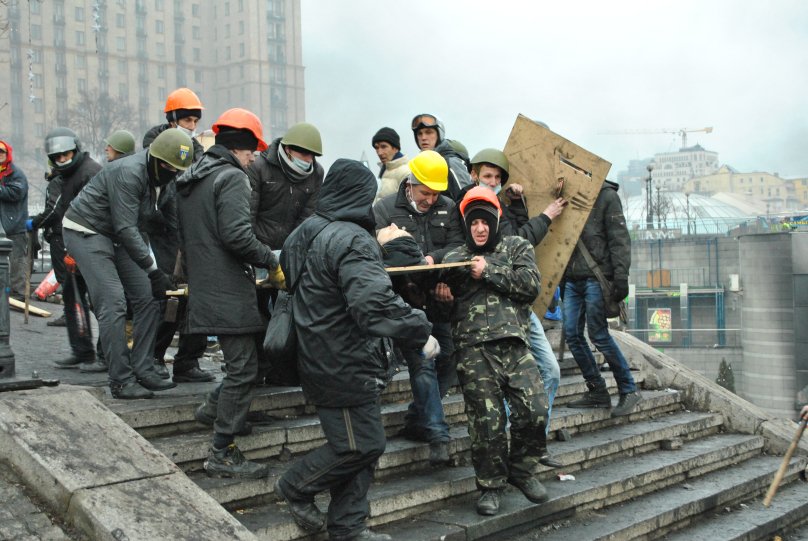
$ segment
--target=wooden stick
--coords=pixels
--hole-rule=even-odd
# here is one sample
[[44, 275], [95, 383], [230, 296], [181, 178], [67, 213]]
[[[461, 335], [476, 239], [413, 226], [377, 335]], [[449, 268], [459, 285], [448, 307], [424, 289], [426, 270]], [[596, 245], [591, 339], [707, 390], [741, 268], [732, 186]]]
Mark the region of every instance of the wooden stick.
[[774, 496], [784, 476], [792, 456], [797, 446], [806, 427], [806, 419], [802, 419], [799, 424], [796, 432], [787, 451], [784, 456], [780, 466], [770, 486], [764, 499], [763, 504], [765, 507], [769, 507]]
[[438, 270], [442, 269], [469, 266], [473, 265], [473, 261], [465, 261], [461, 262], [444, 263], [429, 265], [421, 265], [398, 267], [389, 267], [385, 270], [390, 274], [396, 274], [414, 272], [418, 272]]

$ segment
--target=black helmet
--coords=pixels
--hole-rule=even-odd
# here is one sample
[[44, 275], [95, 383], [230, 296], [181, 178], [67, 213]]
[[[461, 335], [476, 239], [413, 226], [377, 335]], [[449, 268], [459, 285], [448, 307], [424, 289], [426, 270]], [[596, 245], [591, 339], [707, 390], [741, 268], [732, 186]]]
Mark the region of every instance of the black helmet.
[[[48, 157], [53, 164], [54, 169], [60, 172], [68, 172], [74, 168], [79, 161], [79, 156], [81, 152], [81, 146], [80, 141], [76, 133], [72, 130], [68, 128], [58, 127], [49, 132], [45, 138], [45, 151]], [[60, 154], [73, 150], [74, 154], [73, 159], [69, 162], [59, 164], [55, 158]]]

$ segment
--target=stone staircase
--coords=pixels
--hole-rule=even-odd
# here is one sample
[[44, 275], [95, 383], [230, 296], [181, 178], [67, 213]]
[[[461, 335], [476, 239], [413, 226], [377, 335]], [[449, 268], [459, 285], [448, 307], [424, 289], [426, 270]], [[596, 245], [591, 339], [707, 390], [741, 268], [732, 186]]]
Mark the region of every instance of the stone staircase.
[[[402, 425], [410, 393], [406, 373], [397, 374], [383, 396], [383, 419], [389, 440], [370, 491], [371, 526], [400, 540], [533, 539], [771, 539], [775, 533], [794, 530], [796, 536], [808, 510], [808, 488], [801, 478], [807, 462], [803, 453], [794, 458], [772, 507], [764, 508], [760, 501], [780, 463], [783, 446], [788, 444], [790, 426], [749, 421], [758, 414], [754, 407], [628, 337], [624, 349], [631, 361], [636, 381], [644, 387], [644, 399], [630, 416], [612, 419], [608, 411], [572, 409], [565, 406], [586, 390], [572, 360], [565, 358], [551, 423], [549, 451], [566, 466], [556, 471], [542, 467], [540, 474], [551, 498], [540, 506], [529, 502], [515, 489], [506, 490], [499, 515], [482, 518], [473, 510], [478, 494], [469, 460], [469, 443], [462, 398], [458, 388], [443, 401], [448, 422], [451, 426], [453, 466], [438, 468], [428, 466], [428, 444], [409, 442], [393, 436]], [[324, 437], [313, 409], [306, 404], [299, 388], [259, 388], [252, 407], [277, 419], [236, 440], [245, 455], [270, 464], [270, 478], [259, 480], [208, 479], [201, 468], [210, 440], [210, 429], [193, 421], [193, 411], [201, 399], [200, 393], [148, 401], [109, 401], [106, 405], [184, 471], [197, 484], [261, 540], [325, 539], [325, 532], [309, 537], [295, 525], [284, 504], [279, 503], [271, 487], [293, 458], [324, 443]], [[558, 481], [557, 473], [573, 474], [574, 480]], [[616, 396], [614, 380], [605, 372], [608, 385]], [[325, 510], [328, 500], [325, 494], [317, 503]], [[698, 407], [707, 396], [711, 407]]]

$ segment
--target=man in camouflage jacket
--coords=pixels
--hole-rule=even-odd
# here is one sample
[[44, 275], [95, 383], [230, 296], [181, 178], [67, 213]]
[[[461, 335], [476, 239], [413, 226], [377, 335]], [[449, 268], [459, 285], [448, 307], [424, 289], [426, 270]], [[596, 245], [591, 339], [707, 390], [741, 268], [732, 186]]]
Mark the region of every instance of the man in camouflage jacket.
[[[451, 269], [445, 277], [445, 283], [437, 285], [436, 296], [442, 300], [453, 299], [452, 332], [456, 347], [454, 358], [464, 397], [471, 441], [472, 460], [481, 494], [476, 511], [483, 515], [495, 515], [499, 510], [500, 491], [509, 483], [519, 488], [528, 499], [536, 503], [547, 500], [546, 491], [535, 475], [535, 470], [546, 450], [544, 418], [549, 405], [539, 371], [529, 349], [527, 333], [531, 305], [540, 291], [540, 278], [531, 244], [521, 237], [501, 237], [499, 229], [501, 206], [494, 193], [486, 187], [475, 187], [467, 193], [459, 207], [468, 232], [466, 244], [449, 252], [444, 259], [445, 263], [472, 260], [472, 266]], [[504, 399], [510, 405], [511, 447], [509, 452]]]

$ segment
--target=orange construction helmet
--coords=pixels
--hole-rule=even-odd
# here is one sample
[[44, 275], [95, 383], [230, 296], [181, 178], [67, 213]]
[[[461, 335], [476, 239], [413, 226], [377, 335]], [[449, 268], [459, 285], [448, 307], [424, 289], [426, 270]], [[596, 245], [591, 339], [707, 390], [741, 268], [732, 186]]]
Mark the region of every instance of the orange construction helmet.
[[164, 111], [166, 113], [180, 109], [199, 110], [203, 110], [204, 108], [199, 98], [193, 91], [188, 88], [179, 88], [170, 93], [167, 98]]
[[250, 131], [257, 140], [257, 151], [263, 151], [269, 147], [263, 139], [263, 130], [261, 121], [254, 113], [242, 108], [231, 108], [220, 115], [220, 116], [212, 126], [212, 131], [218, 135], [222, 127], [246, 130]]
[[488, 203], [496, 208], [498, 214], [501, 218], [502, 214], [501, 205], [494, 191], [487, 187], [477, 186], [468, 191], [461, 202], [459, 207], [462, 216], [465, 218], [467, 211], [481, 203]]

